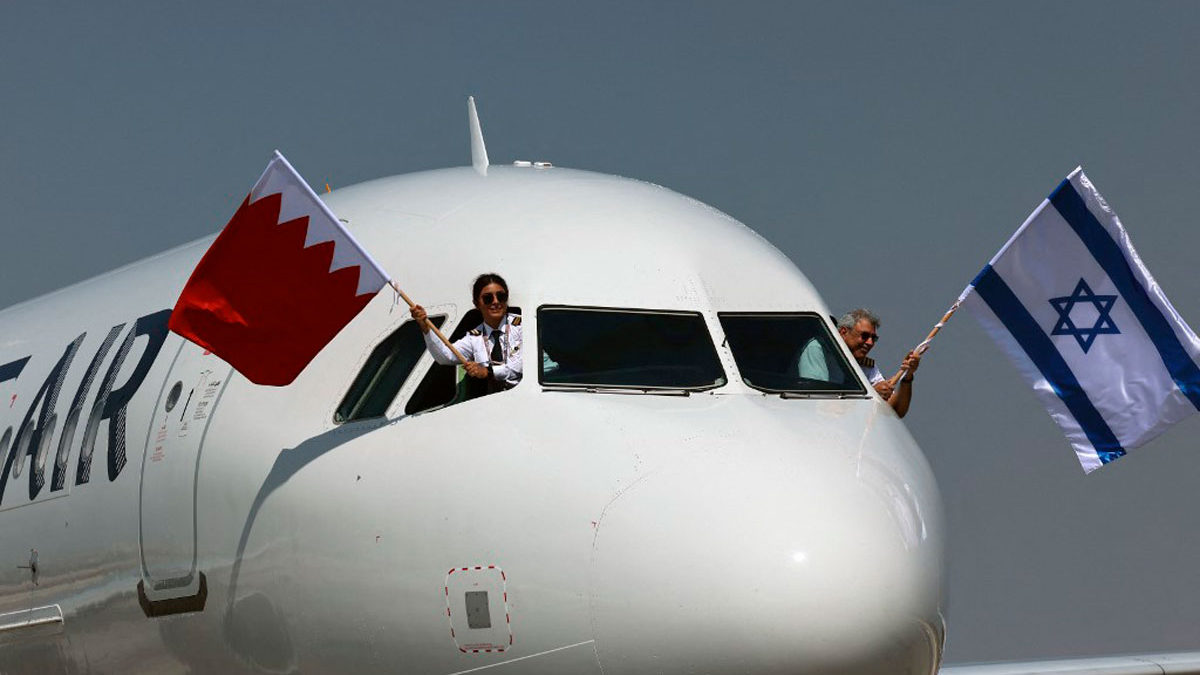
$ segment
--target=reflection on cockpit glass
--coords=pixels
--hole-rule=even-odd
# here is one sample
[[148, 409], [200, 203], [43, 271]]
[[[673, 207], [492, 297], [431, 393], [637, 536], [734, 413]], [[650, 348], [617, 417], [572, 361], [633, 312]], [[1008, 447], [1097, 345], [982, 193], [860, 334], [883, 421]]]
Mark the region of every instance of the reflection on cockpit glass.
[[836, 343], [825, 322], [814, 314], [752, 313], [720, 313], [719, 318], [743, 381], [751, 387], [774, 393], [792, 393], [822, 395], [866, 394], [866, 390]]
[[714, 388], [725, 384], [726, 378], [703, 318], [697, 313], [642, 310], [543, 306], [538, 309], [538, 330], [542, 361], [539, 380], [542, 384], [571, 387], [694, 390]]

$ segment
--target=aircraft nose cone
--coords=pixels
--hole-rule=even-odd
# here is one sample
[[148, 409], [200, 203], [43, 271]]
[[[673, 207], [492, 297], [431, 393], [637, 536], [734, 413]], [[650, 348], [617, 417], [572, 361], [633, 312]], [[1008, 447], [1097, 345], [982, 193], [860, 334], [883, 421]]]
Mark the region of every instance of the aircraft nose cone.
[[801, 463], [783, 453], [756, 458], [716, 452], [649, 474], [623, 491], [605, 511], [598, 526], [593, 556], [591, 607], [597, 651], [605, 673], [738, 673], [757, 674], [908, 673], [930, 675], [940, 658], [942, 628], [938, 612], [942, 546], [924, 521], [941, 508], [934, 488], [899, 479], [886, 470], [850, 463], [845, 455]]

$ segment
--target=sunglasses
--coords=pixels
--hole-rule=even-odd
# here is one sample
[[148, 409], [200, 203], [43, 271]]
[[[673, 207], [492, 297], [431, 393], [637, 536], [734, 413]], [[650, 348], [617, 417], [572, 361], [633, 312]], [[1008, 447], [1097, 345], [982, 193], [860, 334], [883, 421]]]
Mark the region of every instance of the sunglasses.
[[495, 302], [503, 304], [507, 302], [508, 297], [508, 293], [504, 291], [501, 291], [494, 294], [492, 293], [483, 293], [480, 297], [482, 304], [489, 305]]
[[859, 331], [859, 335], [863, 341], [870, 340], [877, 343], [879, 340], [879, 335], [875, 333], [871, 332], [863, 331]]

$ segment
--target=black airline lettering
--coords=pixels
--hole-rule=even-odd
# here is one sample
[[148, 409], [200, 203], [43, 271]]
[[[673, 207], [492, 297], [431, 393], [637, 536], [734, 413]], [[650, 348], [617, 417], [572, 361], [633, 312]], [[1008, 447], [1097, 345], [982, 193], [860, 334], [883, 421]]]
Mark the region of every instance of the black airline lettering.
[[[171, 311], [169, 309], [139, 318], [119, 349], [102, 383], [86, 427], [80, 458], [80, 467], [76, 484], [86, 483], [90, 478], [90, 468], [98, 427], [101, 421], [108, 419], [108, 475], [110, 481], [115, 480], [126, 464], [126, 436], [125, 431], [126, 407], [141, 384], [162, 347], [168, 332], [167, 325]], [[140, 335], [148, 335], [149, 341], [140, 360], [126, 383], [119, 389], [113, 389], [116, 378], [135, 340]], [[82, 466], [86, 455], [87, 467]]]
[[[126, 464], [126, 408], [145, 379], [167, 338], [170, 309], [140, 317], [126, 336], [110, 364], [91, 409], [81, 446], [75, 484], [89, 483], [92, 456], [100, 422], [109, 420], [107, 464], [109, 481], [117, 479]], [[26, 456], [30, 457], [29, 498], [34, 500], [46, 485], [45, 464], [58, 419], [55, 410], [64, 380], [85, 338], [86, 333], [78, 336], [67, 348], [45, 379], [25, 414], [14, 438], [10, 425], [0, 440], [0, 457], [5, 457], [0, 475], [0, 505], [3, 501], [8, 481], [19, 476]], [[93, 357], [73, 399], [60, 433], [50, 486], [52, 492], [64, 489], [70, 448], [87, 398], [101, 366], [126, 324], [122, 323], [112, 328]], [[115, 388], [117, 378], [136, 340], [140, 335], [148, 338], [147, 344], [131, 374], [119, 388]], [[31, 356], [0, 365], [0, 383], [18, 378]], [[12, 439], [12, 452], [4, 453]]]
[[[0, 503], [2, 503], [10, 477], [14, 477], [13, 466], [16, 463], [18, 475], [25, 462], [24, 457], [28, 454], [34, 454], [41, 445], [42, 436], [46, 434], [49, 425], [53, 424], [52, 416], [63, 378], [85, 334], [83, 334], [69, 345], [38, 391], [24, 417], [14, 439], [11, 449], [7, 454], [0, 477]], [[40, 491], [41, 486], [34, 476], [38, 473], [36, 466], [31, 469], [30, 476], [31, 494]]]
[[[86, 335], [82, 333], [67, 348], [44, 382], [25, 416], [17, 435], [17, 442], [11, 455], [18, 457], [25, 455], [29, 457], [30, 468], [29, 475], [29, 499], [35, 499], [45, 484], [45, 460], [58, 418], [55, 410], [65, 376]], [[0, 499], [2, 499], [4, 481], [0, 478]], [[34, 423], [34, 412], [40, 408], [39, 412]]]
[[[94, 356], [76, 393], [61, 432], [51, 483], [51, 491], [59, 491], [65, 488], [69, 454], [86, 397], [89, 392], [101, 365], [125, 324], [121, 323], [111, 328], [101, 346]], [[84, 469], [81, 461], [79, 469]]]
[[[31, 357], [27, 356], [11, 362], [0, 365], [0, 383], [17, 379], [29, 361]], [[13, 434], [13, 428], [9, 425], [0, 436], [0, 458], [8, 457], [7, 453]], [[13, 405], [17, 399], [15, 394], [9, 402], [9, 406]], [[6, 463], [4, 474], [8, 475], [7, 465]]]
[[[103, 386], [93, 407], [100, 406], [101, 412], [93, 411], [86, 425], [77, 463], [75, 484], [80, 485], [90, 481], [92, 454], [99, 423], [99, 416], [102, 412], [106, 391]], [[98, 368], [125, 324], [123, 323], [111, 328], [109, 335], [113, 341], [106, 340], [93, 359], [92, 365]], [[95, 378], [95, 372], [90, 380], [86, 377], [75, 397], [81, 408]], [[113, 363], [118, 370], [128, 352], [127, 348], [124, 353], [118, 352]], [[106, 382], [112, 377], [114, 372], [111, 365]], [[71, 428], [71, 434], [74, 435], [75, 428]], [[129, 347], [127, 339], [124, 346]], [[111, 390], [111, 382], [107, 387]]]
[[31, 357], [27, 356], [2, 365], [0, 365], [0, 383], [16, 379], [24, 369]]

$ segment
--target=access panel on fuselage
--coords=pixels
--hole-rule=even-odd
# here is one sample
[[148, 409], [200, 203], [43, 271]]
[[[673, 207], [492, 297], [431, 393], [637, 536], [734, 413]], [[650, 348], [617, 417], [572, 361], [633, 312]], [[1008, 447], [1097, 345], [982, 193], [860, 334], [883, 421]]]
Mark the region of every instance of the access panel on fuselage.
[[196, 595], [201, 590], [196, 560], [196, 479], [205, 435], [232, 369], [228, 364], [207, 350], [173, 335], [169, 341], [180, 343], [154, 408], [154, 421], [146, 444], [142, 465], [139, 514], [143, 588], [146, 598], [152, 602]]

